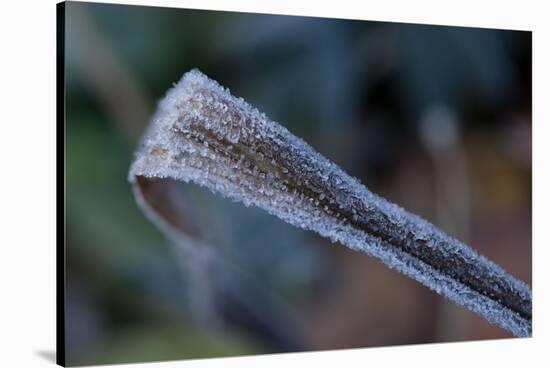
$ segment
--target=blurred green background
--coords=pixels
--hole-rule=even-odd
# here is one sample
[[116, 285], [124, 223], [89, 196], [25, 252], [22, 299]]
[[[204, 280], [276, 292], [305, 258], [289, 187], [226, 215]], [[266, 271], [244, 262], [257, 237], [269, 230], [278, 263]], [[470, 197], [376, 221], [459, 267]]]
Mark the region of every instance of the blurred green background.
[[[68, 365], [114, 363], [309, 350], [410, 344], [507, 337], [511, 335], [386, 267], [378, 261], [288, 225], [259, 210], [233, 203], [194, 187], [189, 188], [214, 235], [216, 244], [229, 257], [236, 270], [221, 276], [236, 282], [203, 286], [174, 248], [137, 208], [126, 179], [132, 153], [160, 97], [187, 70], [196, 67], [279, 122], [382, 196], [424, 217], [481, 252], [527, 283], [531, 283], [531, 33], [527, 32], [146, 7], [67, 2], [66, 7], [66, 204], [67, 208], [66, 351]], [[207, 309], [217, 316], [214, 323], [200, 314]], [[214, 292], [215, 305], [203, 305], [213, 300], [203, 296]]]

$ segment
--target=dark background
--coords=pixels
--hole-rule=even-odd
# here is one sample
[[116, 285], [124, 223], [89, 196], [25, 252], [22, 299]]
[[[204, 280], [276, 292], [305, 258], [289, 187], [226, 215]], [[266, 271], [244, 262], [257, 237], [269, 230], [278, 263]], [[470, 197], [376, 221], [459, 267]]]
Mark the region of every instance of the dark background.
[[531, 33], [527, 32], [145, 7], [78, 3], [66, 3], [66, 190], [67, 218], [66, 351], [68, 364], [98, 364], [292, 351], [442, 342], [507, 337], [511, 335], [373, 259], [281, 222], [258, 209], [247, 208], [197, 188], [191, 188], [218, 244], [256, 289], [278, 301], [267, 311], [255, 294], [244, 287], [237, 299], [217, 285], [216, 324], [196, 312], [206, 307], [200, 294], [209, 292], [190, 276], [189, 266], [138, 209], [126, 179], [132, 153], [158, 99], [189, 69], [196, 67], [279, 122], [375, 192], [438, 225], [529, 284], [531, 278]]

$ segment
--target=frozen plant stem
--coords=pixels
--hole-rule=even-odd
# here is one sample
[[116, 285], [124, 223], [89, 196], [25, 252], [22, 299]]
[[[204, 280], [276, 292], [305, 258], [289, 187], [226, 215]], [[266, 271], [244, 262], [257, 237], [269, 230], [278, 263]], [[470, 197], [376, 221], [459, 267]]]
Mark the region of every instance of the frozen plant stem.
[[170, 203], [159, 200], [149, 201], [146, 191], [150, 183], [165, 179], [196, 183], [234, 200], [259, 207], [293, 225], [313, 231], [353, 249], [377, 257], [389, 267], [397, 270], [518, 336], [531, 336], [531, 292], [528, 286], [466, 245], [444, 233], [435, 226], [376, 195], [279, 124], [270, 120], [262, 113], [195, 69], [185, 74], [161, 101], [138, 150], [129, 174], [138, 201], [153, 220], [166, 231], [188, 233], [187, 226]]

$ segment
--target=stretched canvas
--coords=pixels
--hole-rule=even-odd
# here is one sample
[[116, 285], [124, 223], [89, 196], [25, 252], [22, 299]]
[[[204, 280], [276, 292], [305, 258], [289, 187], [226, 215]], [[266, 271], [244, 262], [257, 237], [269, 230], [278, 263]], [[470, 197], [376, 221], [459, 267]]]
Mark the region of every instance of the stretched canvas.
[[126, 363], [527, 337], [532, 335], [531, 254], [531, 32], [524, 31], [143, 6], [66, 2], [57, 5], [58, 43], [58, 129], [64, 131], [65, 173], [65, 228], [58, 245], [58, 364], [70, 366]]

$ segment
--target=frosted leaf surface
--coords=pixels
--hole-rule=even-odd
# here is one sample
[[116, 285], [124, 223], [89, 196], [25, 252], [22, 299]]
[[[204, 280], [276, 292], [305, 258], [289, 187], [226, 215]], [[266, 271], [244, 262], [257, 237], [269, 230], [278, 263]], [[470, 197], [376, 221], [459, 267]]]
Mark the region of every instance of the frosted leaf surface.
[[[372, 193], [364, 186], [314, 150], [306, 143], [253, 107], [195, 69], [185, 74], [159, 104], [130, 169], [129, 180], [133, 183], [138, 202], [150, 212], [150, 205], [143, 200], [138, 178], [168, 178], [186, 182], [193, 182], [248, 206], [257, 206], [295, 226], [312, 231], [355, 250], [377, 257], [388, 266], [416, 280], [442, 295], [464, 306], [518, 336], [529, 336], [531, 332], [531, 291], [527, 285], [509, 275], [501, 268], [459, 241], [445, 234], [428, 222]], [[168, 228], [161, 214], [153, 214], [153, 220]], [[186, 229], [168, 229], [175, 231]]]

